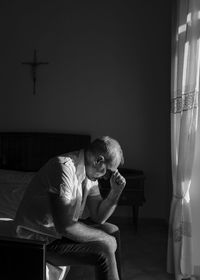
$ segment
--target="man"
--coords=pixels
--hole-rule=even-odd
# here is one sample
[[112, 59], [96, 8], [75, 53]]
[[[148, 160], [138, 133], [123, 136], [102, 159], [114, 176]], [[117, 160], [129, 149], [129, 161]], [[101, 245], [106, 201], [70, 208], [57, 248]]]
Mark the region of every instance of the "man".
[[[107, 280], [116, 280], [121, 279], [119, 256], [119, 231], [116, 226], [106, 222], [115, 209], [119, 198], [126, 184], [125, 179], [119, 172], [118, 168], [123, 162], [123, 155], [122, 150], [118, 142], [114, 139], [108, 136], [104, 136], [93, 141], [85, 150], [77, 151], [66, 154], [50, 159], [37, 173], [28, 187], [16, 215], [16, 229], [18, 237], [39, 239], [47, 241], [47, 260], [54, 265], [75, 265], [79, 264], [94, 265], [96, 273], [96, 279]], [[105, 177], [110, 177], [110, 191], [108, 195], [104, 200], [101, 196], [98, 185], [98, 179]], [[90, 220], [86, 219], [89, 213]]]

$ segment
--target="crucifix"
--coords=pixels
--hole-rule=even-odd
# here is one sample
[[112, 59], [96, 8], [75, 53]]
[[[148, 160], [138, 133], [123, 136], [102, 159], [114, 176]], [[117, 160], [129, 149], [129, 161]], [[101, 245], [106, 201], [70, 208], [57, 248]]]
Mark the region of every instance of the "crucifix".
[[36, 92], [36, 81], [37, 77], [36, 73], [38, 66], [48, 64], [48, 62], [41, 62], [37, 60], [37, 53], [35, 48], [34, 50], [33, 61], [27, 62], [23, 62], [21, 63], [27, 65], [31, 66], [31, 70], [33, 82], [33, 93], [35, 96]]

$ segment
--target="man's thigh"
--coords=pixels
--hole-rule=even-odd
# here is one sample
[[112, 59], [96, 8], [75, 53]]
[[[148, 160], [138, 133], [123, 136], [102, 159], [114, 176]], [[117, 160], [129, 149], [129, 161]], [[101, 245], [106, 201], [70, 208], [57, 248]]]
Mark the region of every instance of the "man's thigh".
[[56, 240], [51, 243], [47, 245], [47, 252], [46, 257], [49, 262], [55, 265], [76, 265], [80, 264], [91, 265], [97, 265], [100, 259], [108, 257], [108, 258], [113, 254], [116, 249], [116, 245], [109, 241], [111, 240], [110, 235], [116, 236], [115, 234], [118, 230], [117, 226], [107, 223], [101, 225], [92, 223], [89, 221], [87, 221], [86, 224], [104, 231], [108, 236], [104, 240], [100, 241], [84, 242], [85, 243], [76, 242], [70, 239], [64, 237], [61, 239]]

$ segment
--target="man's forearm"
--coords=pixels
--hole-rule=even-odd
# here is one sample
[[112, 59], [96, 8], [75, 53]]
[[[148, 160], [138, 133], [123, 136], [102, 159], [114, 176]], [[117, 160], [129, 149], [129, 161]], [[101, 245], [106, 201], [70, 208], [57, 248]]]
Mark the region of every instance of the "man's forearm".
[[116, 170], [112, 175], [110, 179], [110, 185], [111, 187], [110, 192], [107, 197], [107, 198], [100, 202], [100, 204], [98, 208], [97, 209], [96, 217], [98, 222], [100, 223], [104, 223], [113, 213], [116, 208], [118, 201], [124, 188], [126, 184], [126, 181], [124, 177]]
[[106, 235], [103, 231], [96, 229], [85, 224], [80, 222], [75, 222], [70, 225], [69, 225], [60, 233], [64, 236], [77, 242], [83, 242], [100, 241], [105, 239]]
[[111, 189], [110, 193], [108, 194], [107, 198], [102, 201], [99, 206], [98, 209], [97, 215], [98, 219], [97, 219], [99, 223], [103, 223], [112, 215], [115, 210], [119, 199], [122, 191], [123, 190], [119, 191], [115, 191]]

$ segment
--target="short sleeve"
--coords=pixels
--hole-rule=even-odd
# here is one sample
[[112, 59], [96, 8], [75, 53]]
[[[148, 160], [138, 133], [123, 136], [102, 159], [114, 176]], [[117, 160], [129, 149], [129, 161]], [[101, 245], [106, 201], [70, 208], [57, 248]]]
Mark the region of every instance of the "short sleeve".
[[67, 201], [71, 201], [73, 196], [74, 176], [74, 170], [73, 165], [70, 159], [63, 163], [56, 161], [52, 162], [49, 168], [48, 173], [48, 178], [49, 192], [52, 193], [59, 195], [59, 197], [63, 198]]

